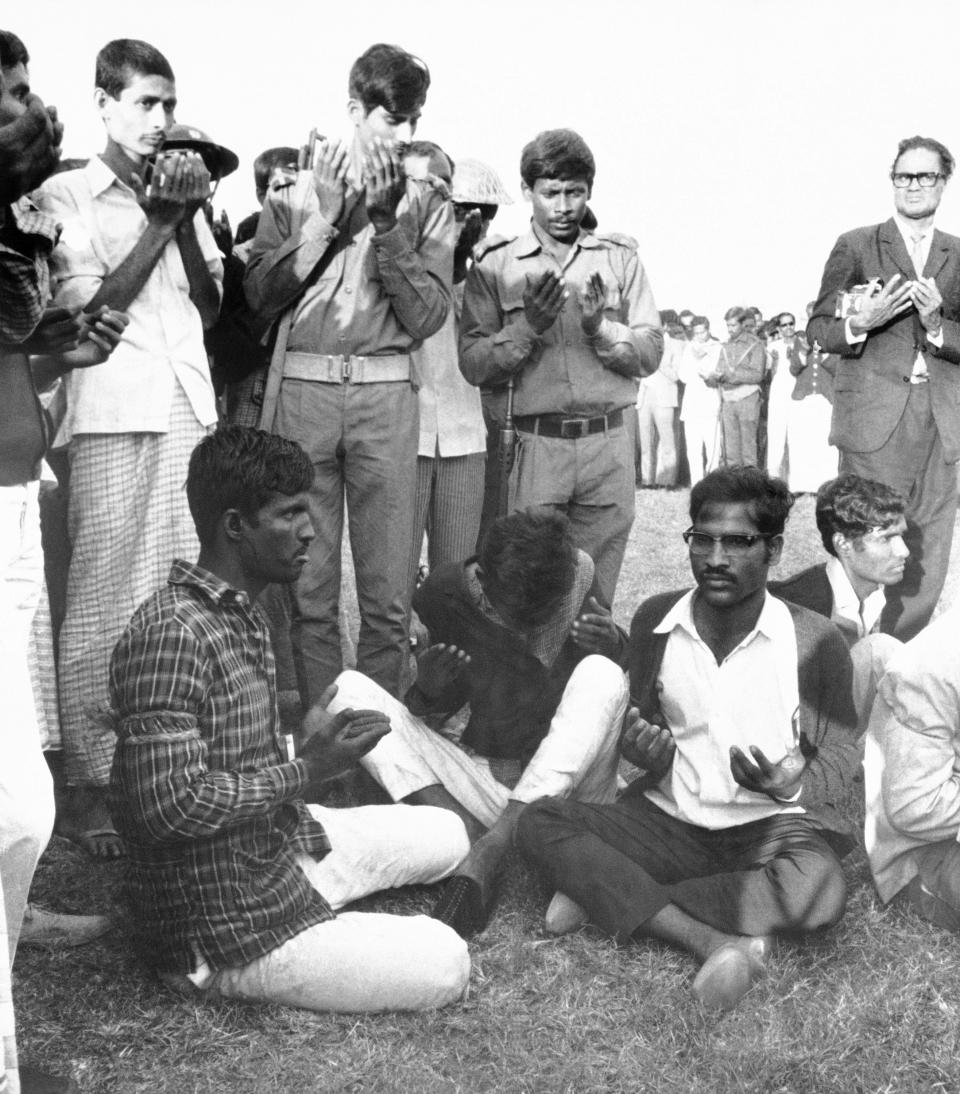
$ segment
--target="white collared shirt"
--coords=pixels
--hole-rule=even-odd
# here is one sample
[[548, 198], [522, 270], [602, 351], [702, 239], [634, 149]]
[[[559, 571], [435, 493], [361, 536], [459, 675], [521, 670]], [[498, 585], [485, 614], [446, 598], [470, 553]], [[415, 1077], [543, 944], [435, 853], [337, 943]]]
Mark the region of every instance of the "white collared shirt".
[[425, 339], [420, 347], [410, 352], [420, 387], [418, 392], [420, 429], [418, 455], [422, 457], [457, 457], [486, 451], [486, 432], [483, 420], [479, 388], [468, 383], [459, 370], [455, 314], [452, 307], [442, 328], [435, 334]]
[[879, 620], [886, 603], [885, 589], [882, 585], [869, 594], [862, 604], [838, 558], [831, 556], [826, 561], [826, 574], [832, 591], [833, 603], [832, 615], [839, 618], [842, 627], [844, 621], [856, 628], [858, 638], [862, 638], [873, 631]]
[[[190, 298], [189, 285], [178, 244], [171, 239], [140, 292], [126, 310], [131, 320], [119, 344], [104, 365], [72, 371], [66, 378], [68, 409], [54, 443], [66, 444], [75, 433], [167, 432], [175, 387], [179, 383], [188, 398], [199, 423], [206, 426], [216, 422], [216, 410], [200, 315]], [[119, 267], [143, 234], [148, 221], [133, 192], [99, 157], [93, 157], [86, 167], [51, 177], [41, 190], [42, 208], [62, 222], [63, 231], [51, 262], [55, 283], [55, 304], [84, 306], [96, 295], [106, 275]], [[222, 265], [219, 252], [201, 210], [195, 216], [196, 235], [207, 265], [217, 284], [222, 287]]]
[[918, 233], [914, 224], [895, 213], [893, 218], [904, 242], [908, 254], [913, 260], [914, 236], [919, 235], [919, 268], [915, 268], [916, 276], [921, 276], [930, 252], [934, 227], [932, 223], [922, 232]]
[[785, 812], [803, 813], [799, 804], [783, 804], [738, 786], [730, 770], [730, 748], [736, 744], [752, 762], [749, 746], [757, 746], [771, 762], [778, 762], [794, 744], [794, 725], [799, 709], [797, 642], [792, 617], [784, 603], [767, 593], [756, 626], [720, 664], [697, 632], [692, 613], [695, 590], [683, 597], [654, 630], [669, 635], [658, 678], [661, 709], [677, 746], [671, 770], [655, 789], [645, 791], [649, 799], [670, 815], [706, 829], [723, 829]]

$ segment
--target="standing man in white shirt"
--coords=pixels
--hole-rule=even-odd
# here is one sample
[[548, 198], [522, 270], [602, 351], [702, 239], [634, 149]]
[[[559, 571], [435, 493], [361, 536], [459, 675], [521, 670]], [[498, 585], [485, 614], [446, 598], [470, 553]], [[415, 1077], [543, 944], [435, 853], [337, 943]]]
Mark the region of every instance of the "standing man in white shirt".
[[806, 337], [840, 358], [835, 380], [831, 440], [840, 450], [840, 469], [886, 483], [906, 498], [907, 544], [911, 555], [903, 582], [888, 594], [881, 629], [904, 640], [916, 634], [930, 619], [946, 578], [957, 506], [957, 461], [960, 456], [960, 247], [960, 239], [936, 230], [933, 221], [954, 166], [954, 158], [940, 141], [918, 136], [901, 141], [890, 174], [896, 213], [887, 222], [846, 232], [838, 239], [828, 260]]
[[684, 347], [678, 363], [678, 379], [684, 386], [680, 414], [692, 486], [697, 484], [706, 473], [715, 469], [720, 460], [720, 397], [718, 388], [708, 386], [705, 380], [716, 372], [722, 344], [711, 335], [709, 319], [704, 316], [693, 316], [690, 339]]
[[[458, 294], [462, 300], [462, 282], [459, 294], [454, 289], [454, 304], [440, 330], [425, 340], [411, 355], [418, 378], [419, 432], [416, 497], [411, 558], [411, 589], [418, 571], [424, 535], [428, 536], [428, 558], [430, 571], [444, 563], [459, 561], [473, 554], [479, 531], [483, 498], [486, 455], [486, 437], [479, 389], [469, 384], [459, 371], [457, 338]], [[456, 168], [449, 156], [437, 145], [428, 141], [414, 141], [408, 146], [404, 161], [405, 176], [419, 180], [438, 179], [453, 193]], [[454, 278], [457, 273], [457, 256], [466, 219], [457, 218]]]
[[836, 923], [844, 910], [845, 886], [839, 858], [853, 846], [849, 824], [836, 808], [852, 779], [858, 758], [850, 690], [850, 660], [840, 634], [821, 617], [768, 595], [767, 572], [780, 558], [785, 523], [792, 501], [785, 483], [754, 467], [732, 467], [713, 471], [690, 491], [691, 528], [685, 533], [696, 589], [658, 595], [643, 603], [633, 619], [627, 656], [631, 696], [620, 750], [645, 772], [614, 805], [548, 800], [529, 805], [519, 820], [518, 844], [571, 904], [565, 928], [577, 922], [572, 907], [621, 941], [652, 937], [691, 952], [702, 964], [692, 988], [703, 1004], [725, 1010], [734, 1006], [762, 973], [769, 955], [769, 935], [822, 930]]
[[173, 557], [193, 557], [198, 546], [183, 487], [190, 452], [217, 419], [202, 332], [217, 319], [222, 281], [222, 261], [201, 209], [210, 191], [210, 176], [197, 152], [159, 153], [177, 104], [174, 74], [165, 56], [146, 42], [120, 38], [107, 44], [97, 56], [95, 102], [106, 128], [107, 148], [84, 168], [56, 176], [43, 187], [45, 208], [64, 225], [53, 259], [57, 304], [95, 310], [103, 305], [128, 312], [131, 321], [120, 346], [104, 367], [72, 373], [67, 380], [68, 411], [54, 443], [68, 446], [71, 465], [69, 523], [73, 552], [68, 581], [66, 614], [59, 642], [62, 729], [69, 795], [58, 829], [97, 857], [110, 858], [123, 852], [104, 804], [116, 737], [107, 720], [107, 670], [114, 644], [139, 603], [164, 580]]

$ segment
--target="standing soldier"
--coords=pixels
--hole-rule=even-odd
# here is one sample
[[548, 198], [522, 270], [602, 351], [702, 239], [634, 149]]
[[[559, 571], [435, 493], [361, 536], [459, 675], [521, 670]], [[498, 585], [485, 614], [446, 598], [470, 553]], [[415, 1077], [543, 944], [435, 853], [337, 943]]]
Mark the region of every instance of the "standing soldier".
[[550, 505], [568, 515], [577, 545], [593, 557], [602, 597], [611, 603], [634, 513], [635, 382], [658, 368], [663, 344], [658, 313], [634, 240], [621, 234], [585, 232], [582, 226], [595, 175], [594, 157], [578, 133], [562, 129], [542, 132], [523, 149], [520, 166], [523, 194], [533, 207], [530, 230], [519, 237], [490, 244], [467, 276], [461, 332], [460, 368], [469, 381], [485, 388], [514, 379], [514, 420], [520, 435], [520, 449], [511, 484], [511, 509]]

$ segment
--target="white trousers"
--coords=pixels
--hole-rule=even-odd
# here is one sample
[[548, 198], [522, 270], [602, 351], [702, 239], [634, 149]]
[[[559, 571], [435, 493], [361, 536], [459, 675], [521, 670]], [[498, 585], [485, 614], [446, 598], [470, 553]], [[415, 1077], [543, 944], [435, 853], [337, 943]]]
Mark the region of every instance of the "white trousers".
[[[471, 968], [466, 943], [449, 927], [425, 915], [408, 916], [369, 912], [345, 912], [330, 920], [310, 927], [276, 949], [245, 966], [213, 972], [204, 962], [189, 979], [208, 995], [255, 1001], [271, 1002], [318, 1011], [359, 1012], [429, 1009], [460, 1000], [467, 987]], [[468, 853], [469, 843], [462, 821], [448, 810], [400, 805], [333, 808], [310, 804], [309, 809], [328, 834], [332, 849], [320, 862], [303, 855], [298, 862], [310, 882], [335, 910], [373, 893], [412, 884], [431, 884], [449, 875]]]
[[837, 449], [828, 443], [832, 411], [832, 406], [822, 394], [814, 393], [799, 401], [791, 401], [788, 413], [788, 442], [790, 455], [789, 484], [791, 491], [815, 493], [821, 484], [837, 475], [839, 455]]
[[628, 696], [625, 675], [615, 663], [596, 654], [584, 658], [572, 673], [546, 735], [512, 791], [495, 779], [485, 758], [471, 755], [429, 728], [388, 693], [358, 672], [348, 671], [337, 677], [338, 692], [329, 709], [361, 708], [378, 710], [388, 715], [392, 729], [360, 762], [396, 802], [430, 785], [440, 784], [487, 828], [493, 825], [511, 800], [529, 803], [548, 796], [572, 797], [585, 802], [601, 803], [614, 801], [619, 754], [618, 741]]
[[0, 939], [7, 951], [0, 963], [0, 1035], [3, 1039], [3, 1062], [9, 1091], [19, 1091], [10, 972], [34, 871], [52, 830], [54, 811], [52, 781], [41, 750], [28, 655], [31, 628], [43, 581], [43, 562], [40, 538], [37, 482], [0, 488], [0, 692], [3, 696], [4, 722], [0, 735]]
[[714, 399], [702, 407], [699, 403], [683, 410], [681, 420], [683, 424], [686, 451], [692, 486], [718, 466], [721, 453], [719, 419], [719, 399]]

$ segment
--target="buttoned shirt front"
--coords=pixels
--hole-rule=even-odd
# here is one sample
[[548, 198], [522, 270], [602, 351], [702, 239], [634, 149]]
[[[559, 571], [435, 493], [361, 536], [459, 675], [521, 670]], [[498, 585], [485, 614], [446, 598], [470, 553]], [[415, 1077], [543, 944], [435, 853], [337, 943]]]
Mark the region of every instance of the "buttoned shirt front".
[[[721, 346], [718, 369], [722, 402], [733, 402], [740, 401], [760, 391], [759, 380], [763, 375], [766, 362], [766, 351], [759, 339], [748, 331], [743, 330]], [[742, 375], [757, 375], [757, 382], [741, 382]]]
[[420, 385], [418, 393], [420, 430], [418, 456], [452, 458], [486, 451], [486, 433], [483, 420], [479, 390], [468, 383], [459, 370], [455, 318], [452, 308], [441, 330], [425, 340], [419, 348], [413, 351], [414, 369]]
[[780, 803], [763, 794], [754, 793], [736, 783], [730, 769], [730, 747], [737, 746], [750, 758], [749, 745], [757, 746], [771, 762], [778, 762], [795, 744], [796, 719], [799, 708], [797, 640], [789, 608], [767, 593], [756, 626], [720, 664], [698, 633], [693, 617], [694, 589], [681, 598], [653, 631], [669, 635], [657, 682], [661, 709], [677, 746], [671, 770], [657, 786], [645, 792], [650, 800], [675, 818], [712, 830], [751, 822], [783, 812], [804, 812], [801, 805]]
[[297, 865], [299, 853], [322, 858], [329, 849], [328, 838], [301, 801], [308, 778], [303, 761], [286, 761], [279, 730], [274, 664], [265, 617], [247, 596], [200, 567], [176, 561], [166, 585], [140, 606], [115, 648], [110, 667], [111, 707], [118, 739], [111, 780], [111, 812], [129, 853], [133, 904], [158, 968], [189, 973], [198, 954], [214, 969], [246, 964], [334, 914]]
[[[460, 368], [469, 381], [478, 386], [498, 386], [515, 377], [514, 415], [533, 415], [546, 413], [599, 414], [635, 404], [637, 380], [657, 369], [663, 350], [663, 335], [650, 285], [633, 243], [628, 237], [581, 232], [562, 265], [545, 250], [533, 227], [513, 242], [490, 246], [468, 272], [460, 336]], [[569, 292], [560, 313], [551, 326], [538, 335], [526, 319], [523, 301], [524, 291], [548, 270], [563, 276]], [[603, 318], [595, 336], [587, 336], [582, 329], [580, 295], [595, 272], [603, 278], [607, 293]]]
[[429, 183], [409, 181], [397, 210], [397, 223], [390, 231], [376, 234], [367, 212], [364, 190], [353, 183], [347, 190], [344, 208], [335, 226], [321, 215], [311, 172], [300, 172], [294, 185], [270, 193], [261, 214], [243, 285], [253, 311], [274, 317], [295, 303], [287, 345], [288, 351], [324, 355], [383, 356], [407, 354], [440, 329], [452, 308], [454, 219], [449, 202]]
[[683, 347], [678, 364], [678, 379], [685, 385], [681, 405], [680, 420], [687, 421], [702, 415], [714, 416], [718, 413], [720, 398], [718, 389], [708, 387], [704, 380], [716, 373], [722, 343], [712, 339], [706, 342], [689, 341]]
[[[205, 426], [216, 422], [216, 408], [204, 343], [201, 317], [190, 297], [190, 288], [177, 240], [169, 241], [142, 288], [126, 310], [131, 319], [120, 342], [105, 363], [94, 368], [75, 370], [66, 377], [68, 411], [55, 440], [65, 445], [75, 433], [166, 432], [176, 384], [183, 388], [199, 423]], [[62, 236], [52, 258], [56, 305], [85, 306], [95, 297], [107, 275], [116, 270], [131, 252], [148, 225], [136, 194], [97, 156], [83, 168], [53, 176], [41, 190], [42, 207], [62, 223]], [[222, 265], [218, 249], [201, 210], [193, 222], [204, 260], [219, 289], [222, 285]]]
[[859, 639], [879, 629], [879, 622], [886, 600], [885, 590], [882, 585], [869, 594], [862, 604], [838, 558], [831, 556], [826, 561], [825, 571], [832, 591], [833, 601], [831, 620], [846, 634], [855, 634], [855, 639]]

